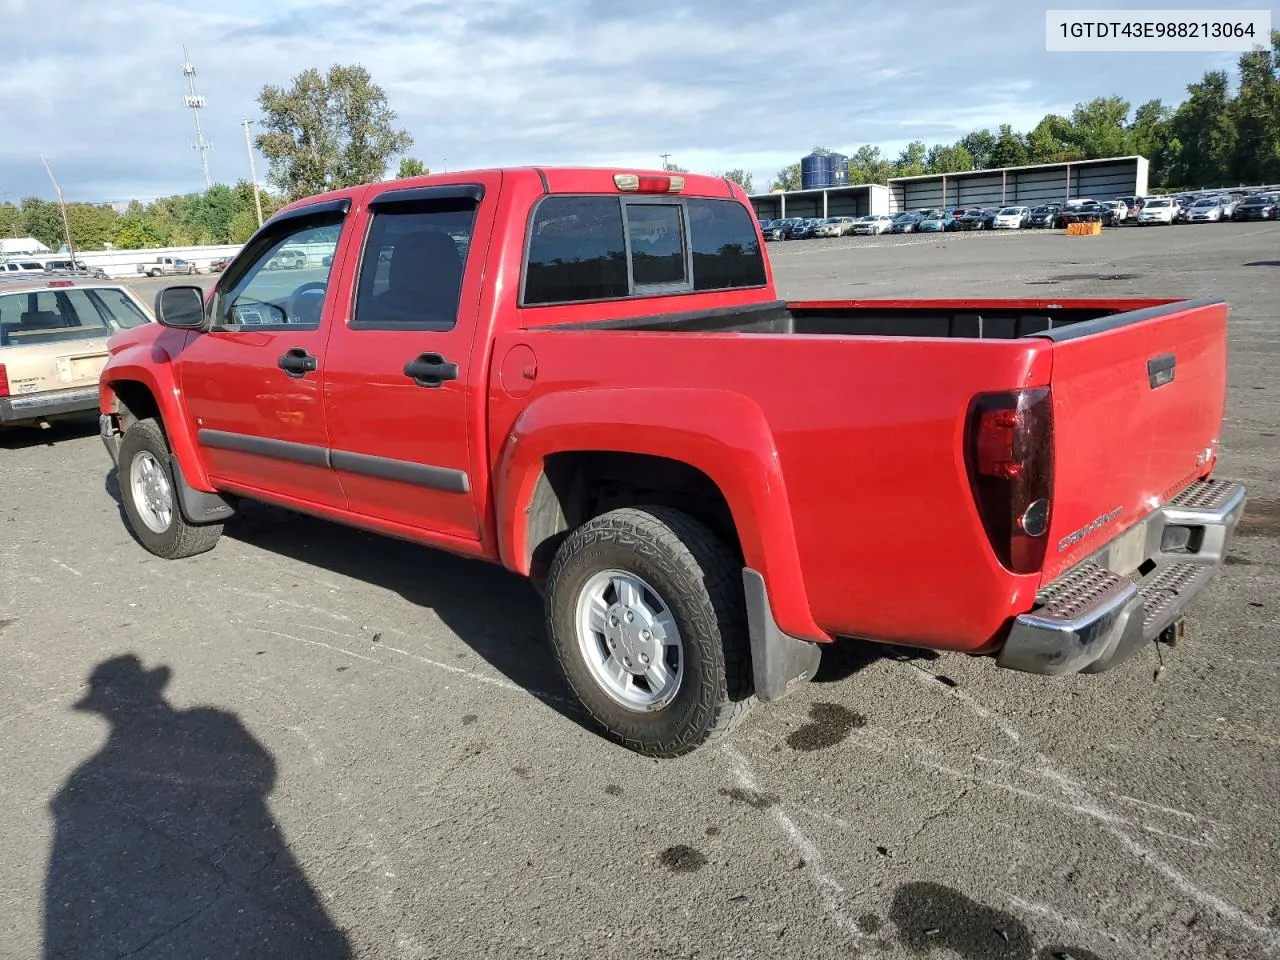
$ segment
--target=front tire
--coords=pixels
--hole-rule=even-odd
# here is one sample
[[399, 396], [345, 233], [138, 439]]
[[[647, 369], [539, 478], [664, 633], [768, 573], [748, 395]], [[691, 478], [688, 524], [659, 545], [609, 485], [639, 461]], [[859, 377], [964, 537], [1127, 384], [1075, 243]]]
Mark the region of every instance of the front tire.
[[657, 505], [617, 509], [591, 520], [568, 535], [552, 560], [546, 583], [546, 625], [564, 678], [583, 707], [609, 738], [643, 755], [668, 758], [683, 755], [729, 732], [754, 704], [741, 564], [724, 542], [704, 525], [680, 511]]
[[158, 420], [149, 418], [134, 422], [127, 429], [120, 444], [118, 461], [119, 487], [125, 513], [132, 532], [146, 550], [165, 559], [180, 559], [206, 552], [216, 545], [224, 527], [221, 523], [194, 525], [186, 521], [178, 504], [177, 489], [170, 465], [170, 450]]

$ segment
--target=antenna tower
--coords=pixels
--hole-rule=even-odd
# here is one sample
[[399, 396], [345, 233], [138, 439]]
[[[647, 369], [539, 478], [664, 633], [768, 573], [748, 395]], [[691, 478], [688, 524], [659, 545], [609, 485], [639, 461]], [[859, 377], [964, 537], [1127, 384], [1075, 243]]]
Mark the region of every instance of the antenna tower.
[[207, 156], [207, 151], [213, 147], [204, 137], [199, 113], [205, 105], [205, 98], [198, 94], [195, 83], [196, 69], [190, 61], [185, 44], [183, 50], [184, 57], [182, 71], [188, 82], [188, 94], [183, 98], [184, 106], [192, 110], [195, 121], [197, 136], [191, 147], [199, 153], [206, 190], [212, 185]]

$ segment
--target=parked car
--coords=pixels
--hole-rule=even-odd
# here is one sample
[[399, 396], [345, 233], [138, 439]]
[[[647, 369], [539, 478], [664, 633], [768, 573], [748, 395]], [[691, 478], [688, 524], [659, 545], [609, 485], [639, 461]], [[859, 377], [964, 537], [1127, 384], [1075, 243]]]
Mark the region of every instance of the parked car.
[[895, 234], [900, 234], [914, 232], [917, 228], [921, 219], [920, 215], [916, 213], [903, 212], [893, 217], [890, 228], [888, 232]]
[[[783, 302], [743, 190], [712, 176], [549, 167], [470, 171], [349, 187], [291, 203], [273, 215], [207, 293], [195, 284], [172, 285], [157, 296], [158, 321], [115, 334], [102, 378], [100, 435], [117, 474], [124, 518], [141, 548], [170, 562], [212, 550], [241, 499], [259, 500], [503, 566], [534, 581], [544, 598], [546, 632], [567, 689], [605, 735], [643, 754], [671, 758], [726, 734], [756, 701], [775, 701], [809, 682], [835, 636], [980, 655], [1005, 668], [1046, 675], [1108, 670], [1159, 638], [1173, 639], [1185, 608], [1220, 569], [1247, 491], [1214, 475], [1225, 400], [1228, 304], [1218, 301], [1072, 299], [1047, 310], [1042, 299], [969, 301]], [[322, 239], [349, 252], [330, 269], [290, 279], [264, 269], [278, 246]], [[463, 256], [449, 233], [461, 228], [472, 238]], [[389, 729], [401, 704], [381, 704]], [[1056, 736], [1071, 737], [1068, 719], [1057, 719]]]
[[1138, 213], [1136, 221], [1139, 225], [1157, 224], [1172, 225], [1180, 211], [1175, 199], [1168, 197], [1152, 197], [1146, 201]]
[[868, 215], [857, 218], [853, 226], [853, 235], [878, 235], [889, 230], [893, 223], [893, 219], [887, 215]]
[[917, 226], [918, 232], [948, 232], [955, 229], [955, 218], [948, 212], [939, 210], [921, 219]]
[[1221, 197], [1211, 196], [1197, 200], [1191, 205], [1188, 211], [1187, 220], [1192, 223], [1213, 222], [1220, 222], [1225, 218], [1224, 203]]
[[194, 263], [182, 258], [167, 256], [158, 256], [154, 261], [137, 265], [137, 272], [153, 278], [165, 275], [196, 274], [196, 268]]
[[792, 225], [799, 223], [799, 218], [781, 218], [771, 222], [768, 228], [763, 231], [765, 240], [768, 241], [783, 241], [788, 239], [788, 233]]
[[964, 231], [989, 229], [996, 213], [995, 209], [990, 210], [975, 208], [969, 210], [956, 221], [957, 229]]
[[801, 218], [793, 223], [787, 230], [787, 239], [792, 240], [802, 240], [814, 238], [817, 227], [821, 222], [821, 218]]
[[1059, 217], [1062, 207], [1057, 203], [1038, 206], [1031, 210], [1028, 225], [1033, 228], [1044, 228], [1053, 229], [1059, 225]]
[[818, 237], [838, 237], [852, 234], [852, 228], [856, 218], [849, 216], [828, 217], [818, 222], [814, 229], [813, 236]]
[[1117, 224], [1127, 221], [1129, 214], [1128, 206], [1122, 201], [1117, 199], [1112, 200], [1102, 201], [1101, 204], [1111, 210], [1113, 214], [1113, 221]]
[[1135, 195], [1114, 198], [1125, 204], [1128, 212], [1128, 218], [1136, 219], [1141, 210], [1145, 204], [1145, 198]]
[[1260, 220], [1273, 220], [1280, 217], [1280, 194], [1256, 194], [1243, 200], [1235, 210], [1234, 219], [1239, 221]]
[[1005, 206], [998, 211], [992, 223], [992, 229], [1019, 229], [1028, 226], [1030, 219], [1030, 209], [1025, 206]]
[[99, 411], [98, 376], [107, 359], [109, 338], [117, 333], [153, 322], [150, 308], [124, 286], [87, 277], [0, 276], [0, 428], [29, 427]]
[[1059, 217], [1060, 223], [1064, 226], [1074, 223], [1083, 222], [1100, 222], [1103, 227], [1111, 227], [1117, 225], [1115, 209], [1104, 204], [1095, 202], [1063, 210]]

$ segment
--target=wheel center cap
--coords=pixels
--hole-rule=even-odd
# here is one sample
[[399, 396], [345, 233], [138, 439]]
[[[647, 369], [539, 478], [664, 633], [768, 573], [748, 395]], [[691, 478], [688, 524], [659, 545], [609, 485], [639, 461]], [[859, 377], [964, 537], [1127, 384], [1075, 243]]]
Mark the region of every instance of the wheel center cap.
[[654, 634], [652, 617], [647, 610], [632, 608], [622, 604], [616, 604], [609, 609], [606, 635], [616, 643], [616, 656], [628, 671], [637, 675], [644, 674], [658, 654], [658, 642]]

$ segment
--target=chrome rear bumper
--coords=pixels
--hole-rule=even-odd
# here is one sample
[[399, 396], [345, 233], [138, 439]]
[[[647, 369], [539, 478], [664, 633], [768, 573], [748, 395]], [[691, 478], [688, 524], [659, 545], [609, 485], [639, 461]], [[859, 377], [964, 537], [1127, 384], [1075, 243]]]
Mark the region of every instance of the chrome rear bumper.
[[[1041, 589], [1034, 609], [1016, 618], [996, 663], [1005, 668], [1046, 675], [1101, 672], [1121, 663], [1177, 622], [1196, 596], [1220, 570], [1246, 503], [1246, 489], [1242, 484], [1211, 479], [1195, 482], [1137, 525]], [[1134, 570], [1126, 569], [1138, 541], [1142, 544], [1141, 562]]]

